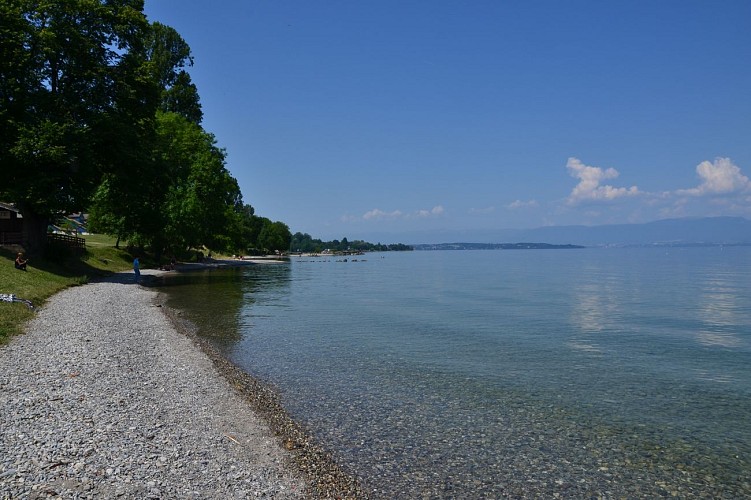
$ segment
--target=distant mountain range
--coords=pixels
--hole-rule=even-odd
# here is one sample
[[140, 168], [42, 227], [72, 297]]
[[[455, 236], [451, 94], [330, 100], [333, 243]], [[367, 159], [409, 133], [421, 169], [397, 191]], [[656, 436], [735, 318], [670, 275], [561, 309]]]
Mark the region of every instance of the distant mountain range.
[[530, 229], [510, 229], [478, 232], [474, 231], [457, 231], [417, 235], [413, 236], [414, 245], [429, 243], [454, 243], [463, 242], [486, 243], [513, 243], [526, 242], [559, 245], [606, 246], [643, 246], [647, 245], [680, 246], [709, 245], [751, 245], [751, 220], [740, 217], [710, 217], [706, 218], [688, 218], [668, 219], [639, 224], [624, 224], [589, 226], [578, 225], [570, 226], [553, 226]]

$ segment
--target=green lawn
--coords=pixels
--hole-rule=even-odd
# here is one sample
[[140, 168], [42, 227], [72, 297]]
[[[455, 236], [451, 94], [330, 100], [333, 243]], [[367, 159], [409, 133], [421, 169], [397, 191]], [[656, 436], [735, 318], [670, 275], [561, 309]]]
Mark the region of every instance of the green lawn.
[[[132, 257], [123, 250], [114, 248], [114, 239], [100, 235], [87, 236], [87, 252], [77, 256], [73, 255], [59, 262], [44, 260], [30, 259], [26, 272], [14, 268], [15, 254], [5, 249], [0, 249], [0, 294], [13, 294], [20, 298], [31, 300], [35, 306], [42, 305], [47, 298], [66, 287], [78, 285], [88, 282], [91, 278], [129, 269], [132, 265]], [[6, 342], [10, 336], [22, 332], [25, 322], [33, 316], [34, 312], [30, 311], [24, 304], [0, 302], [0, 344]]]
[[88, 234], [83, 236], [86, 241], [87, 247], [98, 247], [105, 246], [114, 247], [116, 242], [116, 238], [108, 235], [100, 234]]

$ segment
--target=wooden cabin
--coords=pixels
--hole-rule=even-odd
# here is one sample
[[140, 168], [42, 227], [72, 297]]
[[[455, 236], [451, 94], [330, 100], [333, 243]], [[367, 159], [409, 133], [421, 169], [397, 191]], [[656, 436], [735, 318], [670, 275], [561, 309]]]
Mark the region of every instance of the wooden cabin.
[[18, 209], [13, 205], [8, 203], [0, 202], [0, 245], [13, 245], [22, 243], [23, 223], [23, 218]]

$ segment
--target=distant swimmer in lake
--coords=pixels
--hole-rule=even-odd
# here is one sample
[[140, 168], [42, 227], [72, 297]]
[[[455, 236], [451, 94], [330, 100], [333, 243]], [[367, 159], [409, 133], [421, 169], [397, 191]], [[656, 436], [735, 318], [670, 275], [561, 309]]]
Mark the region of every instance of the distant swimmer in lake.
[[15, 260], [15, 268], [18, 269], [26, 271], [27, 265], [28, 260], [23, 258], [23, 253], [19, 252]]

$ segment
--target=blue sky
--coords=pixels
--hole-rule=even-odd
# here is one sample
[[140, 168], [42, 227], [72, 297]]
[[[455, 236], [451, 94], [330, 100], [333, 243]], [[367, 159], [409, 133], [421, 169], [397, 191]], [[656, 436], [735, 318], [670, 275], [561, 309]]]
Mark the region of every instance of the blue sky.
[[175, 28], [191, 46], [196, 64], [189, 70], [202, 98], [204, 126], [228, 152], [228, 168], [239, 181], [245, 201], [255, 207], [256, 213], [317, 237], [419, 242], [420, 236], [461, 229], [482, 231], [555, 225], [642, 222], [679, 216], [751, 215], [751, 3], [747, 1], [384, 1], [244, 1], [146, 0], [146, 16]]

